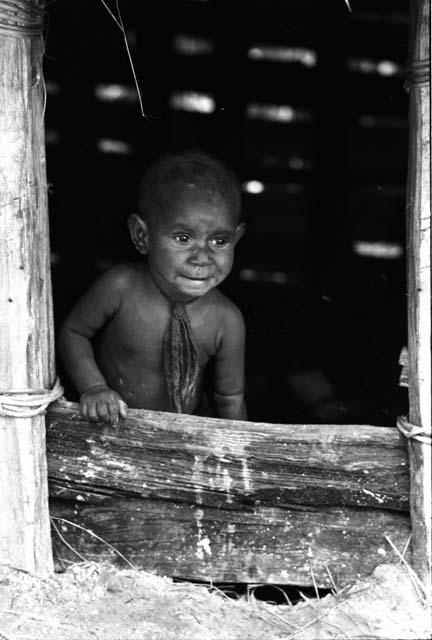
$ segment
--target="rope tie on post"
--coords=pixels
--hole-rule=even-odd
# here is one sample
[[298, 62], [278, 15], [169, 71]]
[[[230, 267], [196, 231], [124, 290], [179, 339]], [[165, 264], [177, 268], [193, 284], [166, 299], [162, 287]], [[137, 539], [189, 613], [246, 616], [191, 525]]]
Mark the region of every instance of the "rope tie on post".
[[45, 12], [44, 10], [45, 0], [0, 0], [0, 35], [18, 38], [31, 38], [41, 36], [43, 31]]
[[418, 441], [424, 444], [431, 445], [431, 435], [425, 428], [418, 426], [409, 423], [405, 416], [399, 416], [397, 419], [397, 428], [405, 437], [409, 439]]
[[29, 418], [44, 414], [49, 404], [59, 399], [63, 394], [63, 389], [58, 378], [57, 378], [53, 387], [51, 390], [44, 390], [20, 389], [4, 391], [0, 390], [0, 416], [19, 418]]
[[424, 87], [429, 86], [430, 82], [430, 62], [427, 58], [423, 60], [415, 60], [411, 62], [408, 66], [407, 76], [405, 81], [404, 86], [407, 92], [409, 92], [411, 88]]

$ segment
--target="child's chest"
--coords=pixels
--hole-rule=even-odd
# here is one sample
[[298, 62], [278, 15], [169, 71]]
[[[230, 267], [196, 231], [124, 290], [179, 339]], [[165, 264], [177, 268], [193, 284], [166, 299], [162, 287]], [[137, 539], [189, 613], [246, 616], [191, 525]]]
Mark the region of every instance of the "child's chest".
[[[149, 359], [156, 362], [160, 360], [163, 350], [164, 338], [171, 320], [171, 310], [167, 305], [149, 304], [143, 305], [127, 303], [122, 305], [107, 327], [107, 332], [115, 342], [117, 353], [126, 359]], [[188, 317], [193, 337], [199, 351], [200, 360], [203, 365], [216, 353], [216, 347], [218, 331], [218, 323], [214, 315], [201, 310], [198, 313], [188, 309]]]

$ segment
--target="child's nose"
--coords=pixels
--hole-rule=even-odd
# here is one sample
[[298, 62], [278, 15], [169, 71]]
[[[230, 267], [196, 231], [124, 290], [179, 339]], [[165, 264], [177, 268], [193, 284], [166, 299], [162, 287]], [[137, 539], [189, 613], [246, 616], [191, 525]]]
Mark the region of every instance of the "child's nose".
[[196, 245], [192, 250], [190, 257], [192, 264], [202, 266], [207, 265], [211, 262], [209, 254], [209, 250], [207, 246], [203, 244], [204, 245]]

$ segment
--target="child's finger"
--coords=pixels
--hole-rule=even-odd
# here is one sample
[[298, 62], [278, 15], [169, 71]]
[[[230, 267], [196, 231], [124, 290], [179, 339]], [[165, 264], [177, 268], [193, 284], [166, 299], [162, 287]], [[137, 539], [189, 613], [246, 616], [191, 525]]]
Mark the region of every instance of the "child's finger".
[[109, 408], [109, 403], [103, 400], [101, 400], [97, 402], [97, 411], [98, 419], [99, 419], [105, 422], [109, 422], [110, 417]]
[[111, 401], [108, 406], [109, 412], [109, 421], [110, 425], [115, 426], [117, 426], [119, 418], [119, 411], [118, 406], [116, 401]]
[[119, 409], [120, 415], [122, 418], [126, 418], [127, 416], [127, 405], [124, 401], [120, 399], [119, 402]]
[[88, 410], [87, 403], [81, 401], [80, 404], [80, 408], [81, 414], [84, 419], [88, 420], [89, 416], [88, 415]]
[[89, 420], [93, 422], [97, 422], [99, 420], [97, 412], [97, 407], [95, 402], [88, 402], [87, 405], [87, 415]]

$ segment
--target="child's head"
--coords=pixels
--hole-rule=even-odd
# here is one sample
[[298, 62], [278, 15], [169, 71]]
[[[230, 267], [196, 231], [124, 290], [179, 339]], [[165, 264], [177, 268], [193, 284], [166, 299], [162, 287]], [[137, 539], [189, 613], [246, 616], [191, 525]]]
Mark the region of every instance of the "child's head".
[[240, 189], [235, 175], [220, 162], [207, 154], [197, 151], [168, 154], [161, 157], [148, 168], [141, 181], [139, 207], [140, 205], [140, 216], [147, 221], [164, 213], [172, 204], [172, 196], [181, 193], [193, 192], [202, 195], [203, 199], [218, 197], [223, 200], [238, 223], [240, 212]]
[[129, 217], [129, 227], [132, 239], [138, 251], [148, 255], [149, 266], [156, 283], [172, 299], [188, 299], [201, 296], [224, 280], [231, 270], [234, 254], [234, 248], [244, 231], [244, 225], [239, 223], [240, 211], [240, 191], [234, 175], [218, 161], [201, 152], [189, 152], [164, 156], [150, 167], [143, 177], [140, 195], [140, 214]]

